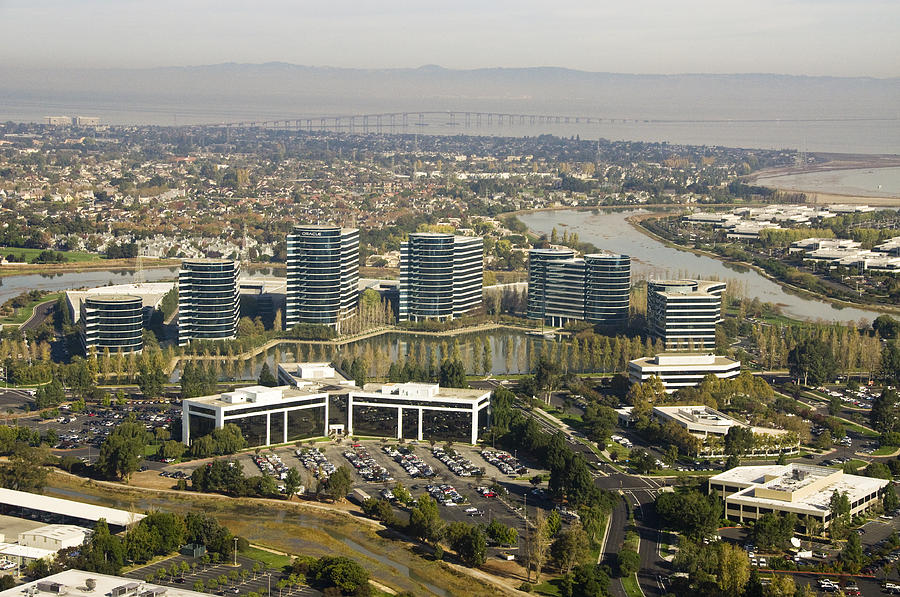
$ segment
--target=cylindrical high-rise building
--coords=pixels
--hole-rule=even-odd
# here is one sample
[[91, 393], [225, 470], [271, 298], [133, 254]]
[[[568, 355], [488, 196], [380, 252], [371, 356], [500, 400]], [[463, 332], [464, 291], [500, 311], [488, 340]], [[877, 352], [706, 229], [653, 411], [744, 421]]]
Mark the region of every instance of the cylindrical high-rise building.
[[237, 261], [223, 259], [183, 260], [179, 276], [179, 309], [178, 318], [179, 344], [184, 345], [193, 340], [208, 340], [231, 339], [236, 336], [239, 313], [239, 298], [237, 280], [240, 268]]
[[631, 261], [629, 256], [609, 253], [585, 254], [585, 289], [584, 310], [585, 320], [595, 324], [608, 325], [618, 325], [626, 323], [629, 317]]
[[648, 282], [647, 313], [648, 327], [651, 335], [662, 340], [666, 350], [688, 350], [692, 351], [715, 350], [716, 346], [715, 338], [716, 324], [721, 321], [721, 297], [727, 285], [723, 282], [695, 280], [667, 280]]
[[443, 233], [412, 233], [401, 246], [399, 303], [399, 321], [420, 321], [428, 319], [449, 320], [477, 309], [482, 303], [483, 267], [483, 239], [479, 237], [466, 237]]
[[143, 342], [143, 301], [141, 297], [126, 295], [93, 295], [85, 298], [81, 306], [82, 342], [87, 353], [92, 347], [100, 351], [108, 349], [112, 352], [138, 352], [142, 350]]
[[359, 230], [354, 228], [342, 228], [337, 226], [297, 225], [287, 237], [287, 252], [286, 259], [287, 281], [286, 311], [284, 319], [285, 329], [290, 329], [298, 324], [317, 324], [337, 327], [340, 321], [352, 316], [356, 312], [359, 296]]
[[543, 319], [546, 315], [547, 270], [548, 263], [555, 261], [574, 259], [575, 253], [572, 249], [533, 249], [529, 251], [527, 307], [527, 318], [532, 319]]

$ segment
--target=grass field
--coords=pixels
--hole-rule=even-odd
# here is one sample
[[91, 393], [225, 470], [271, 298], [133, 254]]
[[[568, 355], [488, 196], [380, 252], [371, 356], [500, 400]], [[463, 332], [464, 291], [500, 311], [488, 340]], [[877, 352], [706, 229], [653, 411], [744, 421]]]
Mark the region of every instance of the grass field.
[[[43, 251], [43, 249], [35, 249], [12, 247], [0, 247], [0, 255], [5, 257], [11, 254], [16, 256], [20, 259], [24, 259], [25, 262], [29, 262]], [[75, 251], [60, 251], [66, 257], [69, 262], [80, 262], [91, 261], [100, 259], [100, 255], [92, 253]]]
[[239, 552], [244, 556], [261, 562], [269, 568], [276, 569], [282, 569], [292, 563], [292, 557], [275, 553], [265, 550], [250, 546], [246, 550]]
[[894, 453], [899, 448], [896, 446], [882, 446], [872, 452], [871, 456], [886, 456]]
[[622, 584], [626, 594], [629, 597], [643, 597], [643, 593], [641, 590], [637, 581], [636, 574], [632, 574], [622, 578]]
[[18, 325], [24, 323], [33, 315], [34, 309], [37, 305], [50, 301], [55, 301], [65, 293], [50, 293], [35, 301], [33, 301], [24, 307], [15, 310], [13, 314], [9, 317], [0, 319], [0, 323], [7, 325]]

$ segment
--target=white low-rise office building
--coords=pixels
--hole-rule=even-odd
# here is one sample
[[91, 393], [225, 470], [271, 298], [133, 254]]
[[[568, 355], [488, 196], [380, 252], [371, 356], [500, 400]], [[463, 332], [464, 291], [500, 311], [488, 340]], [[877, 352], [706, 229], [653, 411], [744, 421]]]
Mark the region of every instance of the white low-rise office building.
[[182, 425], [182, 441], [188, 446], [194, 440], [228, 424], [236, 424], [250, 447], [285, 443], [327, 435], [329, 396], [327, 392], [316, 387], [300, 389], [286, 386], [278, 387], [251, 386], [224, 393], [183, 400]]
[[659, 377], [668, 393], [672, 393], [681, 388], [699, 385], [707, 375], [713, 375], [720, 379], [728, 379], [740, 375], [741, 362], [726, 357], [709, 354], [701, 354], [679, 353], [669, 354], [663, 353], [652, 357], [644, 357], [632, 360], [628, 364], [628, 374], [630, 383], [644, 383], [654, 376]]
[[488, 428], [490, 424], [490, 406], [491, 392], [485, 390], [445, 388], [435, 384], [409, 382], [384, 385], [367, 384], [364, 389], [349, 392], [347, 430], [350, 435], [389, 437], [399, 439], [449, 441], [476, 443], [480, 432]]
[[740, 522], [755, 520], [768, 513], [785, 514], [791, 512], [797, 514], [802, 522], [806, 516], [817, 519], [823, 529], [829, 526], [834, 517], [830, 507], [831, 500], [835, 491], [845, 494], [850, 504], [850, 516], [856, 515], [879, 504], [884, 491], [891, 484], [889, 480], [846, 474], [843, 470], [795, 463], [784, 465], [740, 466], [711, 477], [708, 483], [709, 492], [722, 498], [725, 502], [725, 514], [727, 518]]

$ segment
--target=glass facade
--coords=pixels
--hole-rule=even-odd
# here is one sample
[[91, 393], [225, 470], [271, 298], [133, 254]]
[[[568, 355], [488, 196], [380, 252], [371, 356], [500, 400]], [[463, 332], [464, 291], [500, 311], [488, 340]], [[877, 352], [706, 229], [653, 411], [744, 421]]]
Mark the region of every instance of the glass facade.
[[490, 407], [486, 407], [481, 409], [478, 413], [478, 438], [483, 437], [486, 432], [489, 431], [491, 424], [491, 411]]
[[721, 296], [725, 289], [725, 283], [693, 280], [675, 280], [673, 281], [652, 281], [648, 283], [648, 325], [651, 335], [662, 340], [667, 350], [715, 350], [715, 326], [721, 319]]
[[354, 435], [397, 437], [398, 415], [398, 409], [394, 408], [354, 405], [353, 410], [352, 428]]
[[323, 435], [325, 427], [325, 406], [311, 408], [299, 409], [288, 411], [288, 440], [289, 442]]
[[328, 425], [347, 425], [347, 411], [348, 397], [345, 395], [329, 395], [328, 399], [329, 401], [329, 418]]
[[143, 340], [143, 301], [139, 296], [97, 295], [85, 298], [81, 307], [81, 338], [86, 352], [92, 347], [100, 350], [109, 349], [111, 353], [122, 352], [138, 352], [142, 350]]
[[450, 441], [471, 443], [472, 419], [471, 412], [440, 411], [423, 409], [423, 440]]
[[292, 233], [287, 236], [287, 253], [286, 257], [287, 285], [285, 328], [289, 329], [301, 323], [335, 326], [342, 320], [355, 314], [358, 302], [359, 230], [355, 229], [326, 226], [294, 226]]
[[483, 264], [483, 239], [475, 237], [465, 237], [439, 233], [413, 233], [401, 246], [399, 305], [399, 320], [404, 321], [419, 321], [427, 319], [449, 320], [479, 307], [482, 301]]
[[215, 419], [190, 414], [189, 417], [189, 433], [192, 441], [210, 433], [215, 429]]
[[596, 324], [617, 325], [626, 323], [629, 318], [631, 261], [629, 256], [609, 254], [590, 254], [585, 256], [585, 320]]
[[527, 311], [527, 317], [531, 319], [541, 319], [545, 316], [546, 310], [547, 266], [551, 261], [573, 259], [575, 255], [574, 251], [567, 249], [534, 249], [529, 251]]
[[269, 414], [269, 423], [270, 427], [269, 442], [272, 444], [283, 443], [286, 441], [284, 433], [285, 425], [284, 427], [285, 416], [285, 412], [277, 412]]
[[258, 446], [267, 444], [267, 425], [268, 415], [265, 414], [234, 418], [228, 418], [227, 413], [225, 419], [225, 424], [233, 423], [239, 427], [243, 436], [247, 442], [249, 446]]
[[179, 273], [179, 344], [183, 345], [194, 339], [227, 339], [235, 337], [239, 315], [239, 297], [237, 281], [239, 270], [238, 262], [231, 260], [185, 260]]
[[410, 440], [418, 439], [419, 421], [419, 409], [409, 408], [405, 408], [402, 412], [402, 437]]

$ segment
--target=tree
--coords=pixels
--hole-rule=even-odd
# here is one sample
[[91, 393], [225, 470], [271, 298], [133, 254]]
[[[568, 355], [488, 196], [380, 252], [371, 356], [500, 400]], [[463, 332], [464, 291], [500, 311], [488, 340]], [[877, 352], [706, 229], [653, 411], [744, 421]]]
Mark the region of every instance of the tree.
[[898, 321], [889, 315], [884, 314], [876, 318], [872, 324], [873, 329], [884, 339], [893, 339], [900, 338], [900, 321]]
[[837, 366], [830, 348], [826, 343], [816, 338], [807, 338], [798, 343], [789, 353], [788, 359], [791, 375], [799, 380], [802, 379], [804, 385], [818, 385], [828, 380], [833, 379]]
[[889, 485], [885, 490], [883, 497], [883, 505], [885, 512], [891, 512], [900, 507], [900, 501], [894, 488], [893, 485]]
[[352, 474], [349, 468], [345, 465], [341, 465], [332, 475], [330, 475], [325, 483], [325, 493], [333, 500], [344, 499], [349, 492], [352, 486], [353, 480]]
[[324, 556], [310, 566], [309, 575], [317, 581], [328, 586], [336, 586], [346, 594], [352, 594], [361, 587], [368, 584], [369, 573], [363, 566], [347, 557], [339, 556]]
[[143, 424], [137, 422], [132, 413], [127, 420], [119, 424], [107, 438], [101, 446], [98, 460], [95, 465], [107, 478], [126, 479], [136, 470], [144, 456], [145, 449], [150, 439], [149, 434]]
[[269, 367], [267, 362], [264, 362], [260, 373], [258, 381], [259, 385], [269, 387], [273, 387], [277, 386], [277, 380], [271, 371]]
[[469, 386], [466, 380], [464, 367], [460, 360], [444, 359], [441, 364], [439, 375], [439, 385], [443, 387], [460, 388], [465, 388]]
[[829, 504], [829, 507], [834, 517], [846, 515], [850, 513], [851, 506], [846, 492], [841, 492], [835, 489], [832, 494]]
[[162, 395], [163, 391], [164, 385], [167, 380], [165, 375], [161, 368], [147, 363], [142, 363], [139, 367], [139, 372], [137, 381], [139, 388], [145, 397], [152, 399]]
[[873, 400], [872, 407], [870, 413], [870, 423], [875, 430], [881, 433], [888, 433], [900, 431], [900, 409], [898, 409], [898, 403], [900, 403], [900, 398], [895, 390], [891, 389], [884, 389], [882, 393]]
[[550, 553], [551, 557], [557, 566], [567, 574], [569, 574], [574, 566], [579, 563], [583, 562], [589, 553], [590, 547], [590, 543], [587, 534], [579, 524], [574, 524], [569, 528], [561, 532], [553, 542], [550, 547]]
[[757, 546], [762, 550], [774, 548], [782, 549], [786, 547], [794, 533], [798, 520], [796, 515], [792, 513], [784, 514], [767, 513], [759, 518], [753, 528], [753, 536]]
[[419, 500], [417, 506], [410, 511], [409, 526], [409, 530], [412, 535], [424, 541], [431, 543], [435, 543], [440, 540], [443, 530], [443, 524], [438, 511], [437, 503], [428, 495], [423, 495]]
[[640, 569], [640, 557], [638, 553], [632, 549], [624, 548], [617, 553], [616, 561], [620, 576], [625, 577], [635, 573]]
[[753, 433], [751, 428], [738, 425], [734, 425], [729, 428], [725, 438], [725, 453], [739, 457], [748, 453], [752, 450], [754, 443]]
[[711, 536], [717, 529], [722, 510], [715, 496], [693, 490], [660, 493], [655, 502], [657, 512], [665, 526], [683, 533], [692, 540], [699, 540]]
[[793, 577], [787, 574], [775, 574], [768, 585], [763, 588], [763, 597], [815, 597], [816, 594], [810, 590], [809, 584], [804, 583], [802, 590], [798, 592]]
[[720, 551], [719, 558], [719, 573], [717, 577], [717, 583], [723, 594], [729, 597], [737, 597], [742, 596], [750, 576], [750, 563], [746, 552], [738, 547], [727, 542], [720, 542], [719, 547]]
[[838, 558], [851, 573], [857, 573], [862, 564], [863, 558], [863, 551], [859, 535], [855, 532], [850, 534], [844, 547]]
[[43, 493], [49, 471], [44, 466], [48, 459], [49, 453], [46, 448], [30, 446], [22, 442], [18, 442], [15, 446], [12, 454], [6, 463], [0, 466], [0, 485], [5, 488], [34, 493]]
[[484, 563], [486, 558], [486, 536], [480, 525], [469, 525], [458, 521], [448, 526], [447, 535], [452, 548], [466, 565], [470, 567], [477, 567]]
[[549, 544], [549, 538], [547, 526], [547, 520], [543, 510], [538, 510], [534, 520], [534, 528], [527, 527], [524, 547], [523, 552], [523, 563], [526, 569], [527, 579], [530, 583], [532, 570], [535, 574], [535, 583], [539, 583], [543, 568], [546, 561]]
[[294, 495], [302, 485], [302, 478], [298, 470], [294, 467], [290, 467], [287, 472], [284, 482], [285, 486], [285, 491], [288, 496]]
[[489, 538], [493, 541], [503, 546], [507, 546], [516, 544], [518, 540], [518, 533], [517, 529], [505, 525], [495, 519], [489, 523], [485, 530]]

